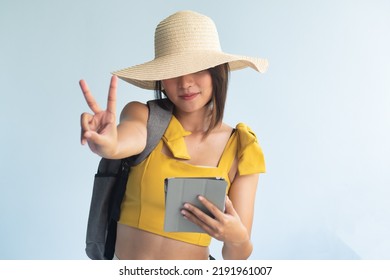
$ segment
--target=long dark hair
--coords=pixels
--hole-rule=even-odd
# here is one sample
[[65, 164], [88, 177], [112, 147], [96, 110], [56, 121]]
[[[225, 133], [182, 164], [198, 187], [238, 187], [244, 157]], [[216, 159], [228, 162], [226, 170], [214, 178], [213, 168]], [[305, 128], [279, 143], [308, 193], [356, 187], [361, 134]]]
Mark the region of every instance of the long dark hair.
[[[230, 72], [228, 63], [226, 63], [207, 69], [211, 75], [213, 90], [212, 98], [209, 103], [210, 111], [210, 125], [206, 131], [206, 135], [220, 123], [223, 119], [225, 106], [227, 95], [229, 76], [229, 72]], [[157, 81], [155, 87], [155, 99], [167, 99], [165, 92], [162, 88], [161, 81]]]

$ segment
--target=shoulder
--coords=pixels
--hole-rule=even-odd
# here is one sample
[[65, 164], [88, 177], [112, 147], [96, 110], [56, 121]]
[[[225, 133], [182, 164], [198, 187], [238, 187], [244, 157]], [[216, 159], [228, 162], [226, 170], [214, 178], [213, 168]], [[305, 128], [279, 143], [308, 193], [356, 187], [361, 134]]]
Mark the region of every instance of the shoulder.
[[253, 130], [247, 125], [243, 123], [236, 124], [235, 130], [237, 142], [237, 147], [238, 169], [240, 175], [243, 175], [257, 173], [261, 173], [265, 172], [264, 156], [257, 137]]
[[235, 130], [238, 136], [239, 141], [243, 143], [248, 144], [254, 142], [256, 142], [257, 144], [258, 140], [257, 137], [253, 130], [247, 125], [243, 123], [238, 123], [235, 128]]
[[218, 126], [212, 130], [210, 134], [206, 137], [209, 139], [209, 144], [210, 142], [212, 143], [219, 146], [225, 146], [228, 142], [234, 130], [233, 127], [230, 126], [224, 123], [223, 123], [219, 126]]
[[222, 123], [221, 126], [220, 126], [218, 131], [221, 133], [225, 133], [230, 134], [233, 132], [234, 128], [229, 125], [225, 123]]
[[148, 116], [149, 110], [147, 105], [143, 103], [135, 101], [132, 101], [127, 104], [123, 109], [121, 113], [120, 118], [121, 121], [134, 120], [142, 120], [146, 122], [148, 118]]

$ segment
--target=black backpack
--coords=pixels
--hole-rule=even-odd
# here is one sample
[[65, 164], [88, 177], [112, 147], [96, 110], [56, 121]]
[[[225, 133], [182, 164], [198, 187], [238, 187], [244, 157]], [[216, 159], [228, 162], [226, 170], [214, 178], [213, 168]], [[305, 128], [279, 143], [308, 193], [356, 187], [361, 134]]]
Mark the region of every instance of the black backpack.
[[86, 239], [86, 254], [90, 259], [99, 260], [108, 260], [113, 259], [115, 248], [117, 223], [119, 219], [121, 203], [124, 195], [131, 166], [137, 165], [147, 157], [157, 145], [164, 133], [170, 121], [172, 114], [172, 107], [168, 100], [164, 99], [162, 100], [154, 100], [146, 102], [149, 108], [149, 116], [147, 124], [147, 142], [144, 151], [138, 155], [119, 160], [113, 160], [102, 158], [99, 164], [97, 173], [95, 176], [89, 214], [88, 221]]

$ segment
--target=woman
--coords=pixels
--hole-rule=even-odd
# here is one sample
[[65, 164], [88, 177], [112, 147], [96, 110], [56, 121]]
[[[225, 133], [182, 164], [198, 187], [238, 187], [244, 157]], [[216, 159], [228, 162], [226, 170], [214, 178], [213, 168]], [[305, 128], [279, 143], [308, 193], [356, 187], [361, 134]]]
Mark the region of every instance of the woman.
[[[251, 234], [256, 190], [260, 173], [265, 171], [263, 155], [254, 133], [244, 124], [240, 123], [234, 129], [222, 121], [226, 97], [229, 69], [233, 70], [250, 67], [260, 72], [265, 72], [268, 65], [267, 60], [227, 54], [221, 51], [216, 27], [211, 19], [203, 15], [189, 11], [180, 11], [161, 21], [155, 32], [155, 59], [151, 61], [115, 72], [111, 80], [106, 110], [101, 110], [95, 101], [85, 81], [79, 81], [86, 100], [94, 114], [84, 113], [81, 118], [81, 142], [88, 145], [93, 152], [105, 158], [118, 159], [138, 154], [145, 148], [147, 135], [148, 106], [138, 102], [129, 102], [121, 112], [119, 125], [116, 125], [116, 99], [117, 77], [139, 87], [147, 89], [155, 89], [159, 98], [165, 97], [174, 105], [173, 116], [163, 137], [148, 158], [138, 165], [133, 167], [129, 177], [125, 196], [122, 203], [115, 250], [115, 258], [124, 259], [207, 259], [209, 255], [208, 247], [212, 237], [224, 243], [222, 253], [224, 259], [247, 259], [252, 251]], [[213, 214], [213, 219], [191, 204], [185, 203], [181, 212], [182, 216], [202, 228], [206, 233], [165, 232], [163, 228], [164, 218], [164, 179], [171, 177], [222, 177], [227, 181], [228, 187], [224, 212], [220, 211], [204, 197], [199, 197], [200, 202]]]

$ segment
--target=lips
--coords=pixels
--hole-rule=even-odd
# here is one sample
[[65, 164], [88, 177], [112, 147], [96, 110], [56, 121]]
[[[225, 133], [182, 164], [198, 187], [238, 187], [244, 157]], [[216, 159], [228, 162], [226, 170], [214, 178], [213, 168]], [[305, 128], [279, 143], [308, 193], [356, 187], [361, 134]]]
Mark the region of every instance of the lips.
[[189, 94], [185, 94], [178, 96], [182, 99], [185, 100], [189, 101], [187, 100], [191, 100], [197, 97], [199, 93], [187, 93]]

